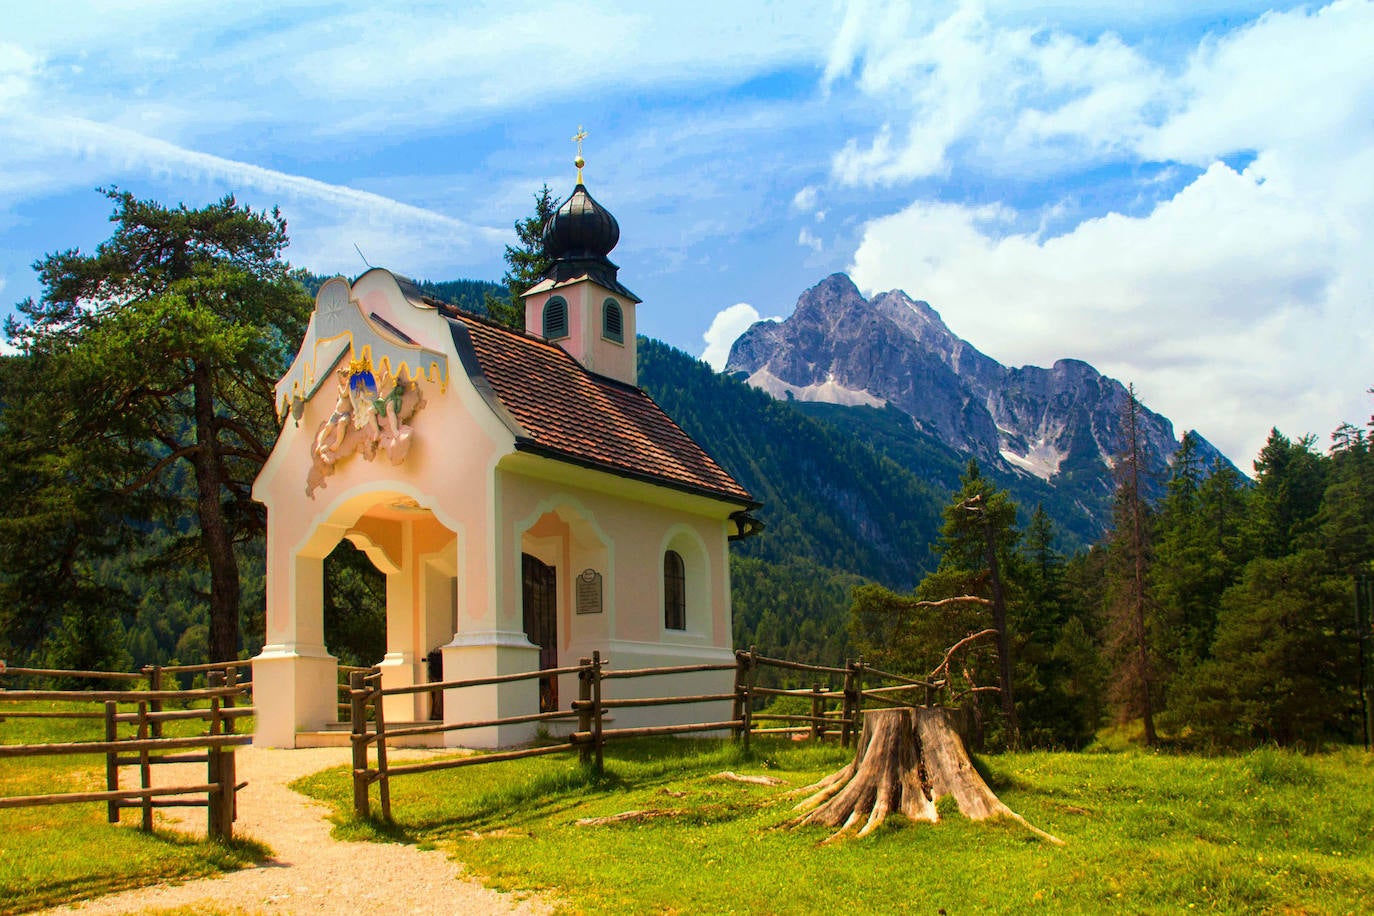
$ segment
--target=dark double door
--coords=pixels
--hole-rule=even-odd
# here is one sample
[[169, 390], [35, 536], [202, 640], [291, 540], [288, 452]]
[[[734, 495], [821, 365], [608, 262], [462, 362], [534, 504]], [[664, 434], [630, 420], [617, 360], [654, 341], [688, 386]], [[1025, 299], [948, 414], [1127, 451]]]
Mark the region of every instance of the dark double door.
[[[557, 646], [557, 592], [556, 569], [527, 554], [522, 554], [523, 602], [523, 616], [524, 630], [530, 642], [539, 647], [539, 669], [549, 669], [558, 667]], [[540, 677], [540, 712], [549, 712], [559, 709], [557, 677], [553, 676]]]

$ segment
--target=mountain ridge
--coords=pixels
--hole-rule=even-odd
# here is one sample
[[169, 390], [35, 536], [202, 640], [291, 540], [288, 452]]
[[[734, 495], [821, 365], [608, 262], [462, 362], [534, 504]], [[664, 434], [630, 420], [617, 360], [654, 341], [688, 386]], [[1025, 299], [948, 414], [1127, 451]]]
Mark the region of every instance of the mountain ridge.
[[[1079, 359], [1061, 358], [1048, 368], [1034, 366], [1006, 367], [953, 333], [930, 304], [896, 289], [865, 298], [846, 274], [836, 272], [804, 292], [787, 320], [758, 322], [745, 331], [732, 346], [725, 371], [778, 398], [853, 406], [892, 406], [909, 416], [915, 429], [1004, 472], [1032, 475], [1052, 484], [1066, 481], [1068, 472], [1097, 468], [1107, 473], [1126, 442], [1122, 426], [1127, 387]], [[1170, 420], [1141, 405], [1140, 420], [1146, 466], [1162, 474], [1179, 443]], [[1228, 460], [1199, 434], [1198, 453], [1205, 464]], [[1097, 490], [1110, 485], [1106, 478], [1097, 482]]]

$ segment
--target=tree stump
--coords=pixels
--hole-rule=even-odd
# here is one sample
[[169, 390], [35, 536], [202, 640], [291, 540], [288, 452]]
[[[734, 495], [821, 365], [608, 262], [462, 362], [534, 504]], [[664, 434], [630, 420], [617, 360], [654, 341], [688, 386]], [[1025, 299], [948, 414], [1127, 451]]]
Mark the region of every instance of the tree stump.
[[813, 792], [794, 809], [806, 812], [788, 823], [789, 827], [813, 824], [839, 828], [826, 842], [836, 840], [861, 823], [857, 836], [866, 836], [895, 811], [914, 821], [938, 822], [937, 801], [946, 795], [953, 796], [962, 814], [974, 821], [1003, 817], [1017, 821], [1047, 841], [1063, 846], [1063, 842], [1028, 823], [999, 800], [973, 767], [948, 709], [939, 707], [866, 710], [854, 762], [801, 792]]

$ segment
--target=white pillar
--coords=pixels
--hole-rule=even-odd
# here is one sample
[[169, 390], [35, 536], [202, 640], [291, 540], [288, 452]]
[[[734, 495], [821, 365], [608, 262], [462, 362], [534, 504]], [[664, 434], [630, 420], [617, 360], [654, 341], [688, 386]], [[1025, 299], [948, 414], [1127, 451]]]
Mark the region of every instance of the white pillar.
[[[444, 681], [460, 680], [531, 671], [539, 667], [539, 649], [528, 641], [523, 632], [488, 631], [457, 634], [451, 643], [442, 648]], [[444, 699], [444, 720], [446, 724], [502, 718], [539, 712], [539, 688], [537, 679], [509, 683], [447, 690]], [[535, 723], [518, 724], [443, 733], [446, 745], [479, 748], [503, 747], [530, 741], [537, 735]]]
[[294, 747], [297, 731], [318, 730], [337, 720], [337, 659], [329, 655], [323, 644], [322, 558], [298, 556], [290, 558], [289, 581], [269, 581], [268, 633], [271, 640], [253, 660], [253, 688], [257, 710], [254, 740], [255, 746]]

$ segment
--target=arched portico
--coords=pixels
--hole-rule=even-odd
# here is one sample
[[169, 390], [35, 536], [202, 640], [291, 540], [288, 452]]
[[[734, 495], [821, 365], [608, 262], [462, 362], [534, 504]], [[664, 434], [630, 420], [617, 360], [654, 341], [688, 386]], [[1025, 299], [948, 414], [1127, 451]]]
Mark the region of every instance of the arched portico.
[[[263, 743], [291, 747], [298, 733], [320, 731], [337, 721], [337, 662], [325, 645], [323, 619], [323, 561], [344, 537], [365, 553], [386, 580], [386, 655], [377, 660], [385, 687], [407, 686], [428, 680], [428, 657], [452, 640], [458, 624], [462, 562], [460, 526], [446, 519], [407, 483], [382, 481], [342, 494], [320, 512], [319, 520], [279, 564], [269, 564], [269, 577], [287, 568], [290, 583], [269, 582], [267, 617], [268, 644], [255, 660], [256, 689], [275, 698], [270, 708], [259, 712], [258, 736]], [[388, 698], [386, 717], [397, 722], [429, 718], [434, 711], [429, 693]], [[269, 526], [269, 551], [274, 533]]]

